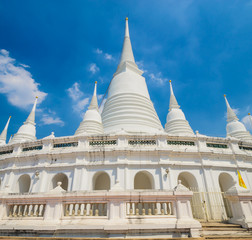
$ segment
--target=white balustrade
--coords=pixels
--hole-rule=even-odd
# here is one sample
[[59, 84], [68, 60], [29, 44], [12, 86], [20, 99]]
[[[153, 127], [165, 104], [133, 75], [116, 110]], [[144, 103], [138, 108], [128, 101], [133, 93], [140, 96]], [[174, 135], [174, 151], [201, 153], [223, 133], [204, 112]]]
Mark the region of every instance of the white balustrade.
[[90, 203], [87, 202], [83, 203], [68, 203], [64, 204], [64, 216], [73, 216], [71, 217], [78, 216], [107, 216], [107, 203]]
[[129, 202], [126, 204], [127, 208], [126, 211], [128, 216], [142, 216], [149, 215], [147, 216], [154, 215], [174, 215], [173, 210], [173, 206], [172, 202]]
[[45, 208], [45, 204], [37, 204], [31, 203], [33, 204], [12, 204], [8, 205], [8, 208], [9, 214], [7, 215], [11, 218], [16, 217], [43, 217], [44, 215]]

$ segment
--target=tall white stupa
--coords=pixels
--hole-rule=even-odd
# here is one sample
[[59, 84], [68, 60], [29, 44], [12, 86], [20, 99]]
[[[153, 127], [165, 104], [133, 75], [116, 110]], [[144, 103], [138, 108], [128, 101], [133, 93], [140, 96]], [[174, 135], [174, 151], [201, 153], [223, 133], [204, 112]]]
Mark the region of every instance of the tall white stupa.
[[252, 137], [250, 133], [246, 129], [243, 123], [241, 123], [233, 110], [230, 106], [228, 101], [226, 97], [226, 95], [224, 95], [225, 100], [227, 108], [227, 123], [226, 127], [227, 137], [229, 136], [237, 138], [243, 140], [248, 141], [252, 141]]
[[128, 22], [128, 18], [126, 18], [125, 36], [121, 56], [120, 62], [111, 82], [109, 87], [107, 99], [102, 114], [102, 120], [105, 133], [109, 133], [121, 131], [122, 129], [127, 132], [134, 133], [156, 133], [164, 130], [161, 124], [149, 95], [145, 79], [142, 75], [143, 73], [136, 64], [133, 53], [129, 33]]
[[96, 93], [97, 89], [97, 82], [95, 82], [94, 92], [89, 107], [84, 116], [83, 120], [78, 128], [75, 133], [75, 135], [90, 134], [101, 134], [103, 133], [103, 129], [102, 120], [98, 109], [98, 105]]
[[36, 132], [35, 113], [37, 102], [38, 97], [36, 97], [33, 107], [27, 119], [19, 129], [17, 133], [14, 135], [10, 142], [10, 143], [14, 143], [31, 141], [35, 141], [36, 139]]
[[171, 80], [170, 81], [170, 98], [169, 111], [167, 115], [167, 121], [165, 127], [165, 131], [170, 134], [179, 135], [194, 135], [193, 131], [190, 126], [187, 120], [186, 119], [184, 114], [177, 102], [176, 98], [173, 91]]
[[5, 126], [5, 127], [2, 132], [0, 136], [0, 146], [7, 144], [6, 143], [7, 132], [9, 124], [11, 117], [12, 116], [10, 116]]

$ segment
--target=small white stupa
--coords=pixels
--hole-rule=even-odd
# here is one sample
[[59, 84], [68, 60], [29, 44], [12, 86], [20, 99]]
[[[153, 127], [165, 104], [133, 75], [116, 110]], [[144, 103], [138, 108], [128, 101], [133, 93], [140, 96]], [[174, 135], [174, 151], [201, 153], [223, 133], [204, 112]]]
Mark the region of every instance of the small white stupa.
[[107, 100], [101, 115], [105, 133], [110, 133], [122, 131], [133, 133], [158, 133], [163, 130], [163, 128], [151, 101], [145, 79], [142, 75], [143, 73], [136, 64], [133, 53], [129, 34], [128, 19], [126, 17], [125, 35], [120, 62], [111, 82], [108, 91]]
[[39, 97], [36, 97], [32, 110], [27, 119], [24, 123], [19, 129], [18, 131], [13, 137], [10, 142], [10, 144], [19, 142], [34, 141], [36, 140], [36, 129], [35, 124], [36, 126], [35, 119], [35, 113], [37, 102], [37, 98]]
[[5, 127], [2, 132], [0, 136], [0, 146], [6, 145], [6, 140], [7, 132], [9, 124], [11, 117], [12, 116], [10, 116], [5, 126]]
[[252, 141], [252, 137], [250, 133], [246, 129], [243, 123], [240, 122], [232, 108], [230, 106], [228, 101], [226, 97], [226, 95], [224, 95], [225, 100], [227, 108], [227, 123], [226, 127], [227, 137], [229, 136], [237, 138], [243, 140], [248, 141]]
[[98, 109], [98, 105], [96, 93], [97, 89], [97, 82], [95, 82], [94, 92], [89, 107], [84, 116], [83, 120], [80, 124], [79, 128], [76, 130], [75, 135], [88, 134], [103, 134], [103, 128], [101, 116]]
[[165, 131], [170, 134], [179, 135], [194, 135], [193, 131], [190, 126], [188, 122], [185, 117], [184, 113], [183, 112], [178, 104], [174, 94], [171, 82], [171, 79], [170, 82], [170, 98], [169, 111], [167, 115], [167, 121], [165, 127]]

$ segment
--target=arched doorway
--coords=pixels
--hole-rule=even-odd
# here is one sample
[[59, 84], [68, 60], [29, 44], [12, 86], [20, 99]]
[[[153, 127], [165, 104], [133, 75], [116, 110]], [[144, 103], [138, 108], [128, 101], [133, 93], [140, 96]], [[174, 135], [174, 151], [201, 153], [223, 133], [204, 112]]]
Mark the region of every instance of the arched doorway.
[[149, 172], [145, 171], [141, 171], [137, 173], [134, 178], [134, 189], [154, 189], [154, 182], [153, 177]]
[[227, 198], [225, 198], [224, 193], [231, 187], [235, 184], [234, 181], [234, 180], [230, 174], [226, 173], [221, 173], [219, 176], [219, 185], [221, 190], [223, 202], [224, 203], [225, 211], [223, 214], [224, 215], [223, 218], [225, 219], [226, 217], [230, 218], [232, 217], [232, 213], [230, 204]]
[[57, 183], [60, 182], [62, 183], [61, 186], [63, 189], [67, 191], [68, 189], [68, 177], [63, 173], [59, 173], [55, 175], [52, 179], [51, 186], [52, 186], [51, 188], [53, 189], [57, 187]]
[[16, 188], [16, 192], [19, 193], [28, 193], [30, 189], [31, 179], [29, 175], [27, 174], [23, 174], [25, 175], [21, 175], [18, 180], [17, 183]]
[[192, 174], [188, 172], [183, 172], [179, 174], [178, 179], [179, 180], [181, 180], [182, 185], [183, 185], [193, 192], [193, 196], [191, 200], [191, 205], [192, 209], [193, 217], [197, 219], [204, 219], [206, 218], [204, 208], [203, 210], [204, 205], [201, 203], [204, 203], [205, 199], [202, 199], [201, 193], [199, 192], [198, 185], [197, 181], [193, 174]]
[[110, 190], [110, 179], [109, 175], [105, 172], [99, 172], [95, 174], [93, 178], [93, 189], [96, 190]]

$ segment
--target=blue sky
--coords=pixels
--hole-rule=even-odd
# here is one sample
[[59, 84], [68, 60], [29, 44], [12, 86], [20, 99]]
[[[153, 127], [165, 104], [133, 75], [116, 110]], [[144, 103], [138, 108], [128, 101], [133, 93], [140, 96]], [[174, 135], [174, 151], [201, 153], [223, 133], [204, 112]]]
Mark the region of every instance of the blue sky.
[[165, 0], [154, 1], [142, 0], [113, 1], [81, 0], [70, 1], [62, 0], [19, 0], [0, 0], [0, 27], [1, 31], [0, 42], [0, 119], [0, 132], [4, 126], [10, 114], [12, 117], [9, 128], [8, 137], [16, 132], [28, 115], [36, 95], [40, 96], [36, 118], [38, 138], [42, 138], [54, 131], [56, 136], [74, 135], [91, 98], [95, 81], [98, 81], [98, 93], [100, 98], [105, 93], [119, 60], [123, 41], [125, 16], [129, 17], [130, 34], [135, 60], [144, 73], [152, 101], [164, 127], [169, 106], [169, 78], [173, 83], [174, 93], [192, 128], [203, 134], [222, 137], [226, 136], [225, 102], [222, 94], [226, 94], [232, 108], [236, 109], [239, 118], [244, 121], [250, 131], [251, 126], [246, 116], [252, 109], [252, 1], [225, 0], [221, 1]]

